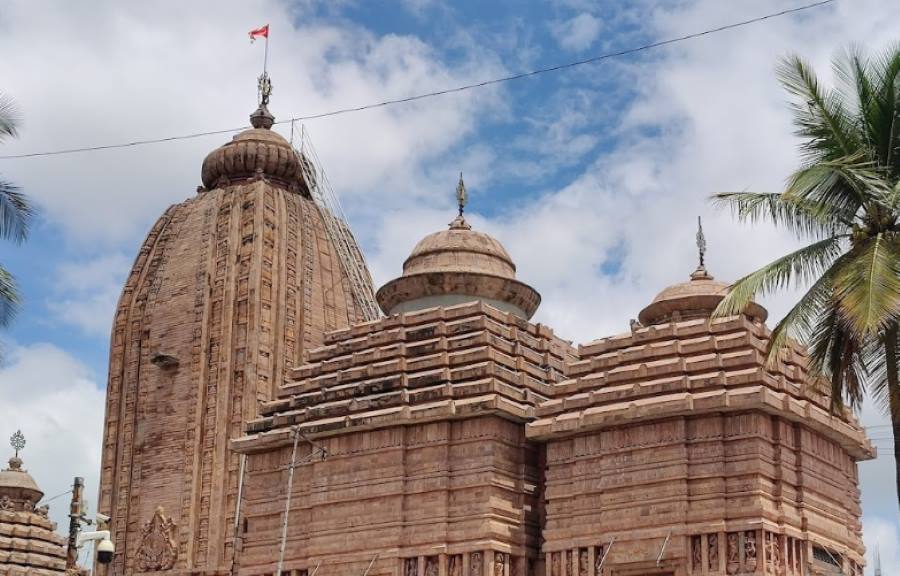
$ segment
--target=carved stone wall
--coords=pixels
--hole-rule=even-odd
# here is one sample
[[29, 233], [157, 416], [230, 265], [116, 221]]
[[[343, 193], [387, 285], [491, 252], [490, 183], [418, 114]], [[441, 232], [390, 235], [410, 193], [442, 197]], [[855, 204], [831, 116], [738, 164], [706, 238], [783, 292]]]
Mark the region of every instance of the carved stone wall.
[[323, 332], [349, 325], [358, 317], [317, 206], [300, 194], [259, 180], [204, 192], [169, 209], [153, 227], [139, 253], [120, 300], [113, 328], [99, 510], [111, 516], [117, 552], [110, 574], [132, 574], [140, 569], [136, 561], [143, 526], [161, 505], [176, 524], [177, 569], [218, 570], [230, 566], [235, 501], [238, 479], [238, 456], [227, 448], [229, 440], [242, 434], [244, 424], [258, 414], [259, 402], [267, 399], [301, 361], [304, 350], [323, 344]]

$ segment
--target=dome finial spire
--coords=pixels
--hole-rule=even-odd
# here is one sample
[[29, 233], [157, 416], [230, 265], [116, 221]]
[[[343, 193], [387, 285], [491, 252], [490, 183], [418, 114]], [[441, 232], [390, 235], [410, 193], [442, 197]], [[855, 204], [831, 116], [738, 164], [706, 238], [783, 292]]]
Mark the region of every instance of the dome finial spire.
[[458, 184], [456, 190], [456, 195], [458, 203], [459, 215], [461, 217], [463, 216], [464, 210], [467, 200], [467, 194], [463, 178], [463, 174], [461, 171], [460, 174]]
[[709, 276], [705, 267], [705, 257], [707, 246], [702, 226], [702, 220], [700, 216], [697, 217], [698, 227], [696, 235], [696, 244], [698, 251], [698, 267], [691, 276], [693, 278], [704, 278]]
[[467, 200], [467, 194], [463, 178], [462, 172], [461, 172], [456, 190], [456, 194], [458, 206], [458, 215], [449, 225], [450, 229], [457, 230], [470, 230], [471, 226], [466, 221], [464, 215], [464, 210]]

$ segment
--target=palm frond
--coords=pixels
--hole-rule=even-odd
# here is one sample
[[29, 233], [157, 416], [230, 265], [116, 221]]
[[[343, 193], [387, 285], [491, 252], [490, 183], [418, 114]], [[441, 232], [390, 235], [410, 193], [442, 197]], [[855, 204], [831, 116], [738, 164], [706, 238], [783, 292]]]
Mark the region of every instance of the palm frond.
[[4, 327], [8, 326], [18, 311], [20, 304], [20, 298], [18, 288], [14, 278], [6, 269], [0, 266], [0, 327]]
[[778, 193], [731, 192], [715, 194], [712, 198], [714, 205], [721, 207], [728, 207], [739, 220], [754, 223], [761, 221], [768, 221], [778, 226], [783, 226], [800, 238], [820, 238], [834, 234], [835, 230], [848, 229], [852, 224], [853, 213], [843, 214], [820, 203]]
[[813, 333], [816, 321], [820, 318], [823, 312], [833, 300], [833, 278], [841, 269], [847, 258], [846, 254], [839, 257], [809, 288], [806, 292], [773, 329], [770, 335], [767, 356], [770, 365], [777, 361], [778, 355], [791, 338], [802, 341], [808, 341]]
[[861, 109], [861, 114], [866, 121], [866, 126], [871, 146], [875, 149], [880, 164], [889, 170], [894, 177], [900, 176], [900, 82], [900, 44], [895, 44], [875, 59], [871, 67], [869, 83], [873, 84], [875, 88], [869, 100]]
[[872, 334], [882, 329], [888, 320], [900, 315], [900, 240], [879, 233], [856, 247], [848, 254], [849, 260], [835, 280], [835, 288], [836, 298], [847, 321], [861, 335]]
[[864, 356], [865, 340], [860, 340], [855, 332], [847, 326], [836, 303], [831, 301], [823, 309], [815, 322], [809, 335], [808, 348], [810, 363], [810, 370], [813, 375], [827, 378], [830, 383], [831, 409], [838, 412], [843, 406], [845, 397], [853, 408], [859, 407], [864, 394], [866, 378], [868, 374]]
[[846, 235], [836, 235], [819, 241], [797, 250], [774, 261], [734, 283], [726, 296], [719, 304], [714, 313], [714, 317], [729, 316], [741, 313], [756, 295], [768, 293], [777, 289], [789, 287], [793, 283], [802, 285], [814, 279], [829, 270], [842, 252], [842, 242], [846, 240]]
[[861, 153], [821, 162], [799, 169], [790, 176], [784, 195], [791, 199], [817, 204], [822, 211], [832, 211], [843, 221], [852, 221], [855, 214], [867, 203], [883, 196], [890, 187], [877, 166]]
[[777, 71], [780, 82], [795, 99], [791, 106], [794, 113], [794, 120], [797, 135], [805, 140], [802, 147], [809, 161], [828, 160], [851, 155], [860, 149], [857, 131], [854, 126], [847, 104], [838, 92], [823, 89], [811, 67], [802, 59], [795, 55], [782, 61]]
[[[887, 349], [889, 340], [886, 336], [888, 330], [900, 331], [900, 319], [895, 319], [892, 326], [887, 327], [878, 337], [868, 339], [864, 351], [865, 362], [869, 372], [866, 384], [867, 393], [886, 413], [890, 410], [890, 382], [888, 376]], [[900, 357], [900, 342], [894, 351], [895, 357]]]
[[25, 195], [21, 193], [17, 187], [0, 179], [0, 238], [11, 240], [19, 244], [27, 238], [30, 222], [35, 212]]
[[20, 121], [20, 118], [13, 100], [0, 92], [0, 143], [7, 137], [17, 137], [17, 127]]

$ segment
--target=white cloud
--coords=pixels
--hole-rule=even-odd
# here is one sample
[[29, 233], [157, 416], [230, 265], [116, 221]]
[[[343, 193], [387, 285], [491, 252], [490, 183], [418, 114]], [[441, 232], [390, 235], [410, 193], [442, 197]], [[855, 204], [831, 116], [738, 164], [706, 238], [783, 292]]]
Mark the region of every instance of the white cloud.
[[[105, 396], [87, 367], [64, 351], [49, 344], [33, 344], [25, 347], [11, 346], [4, 350], [7, 362], [0, 370], [0, 419], [5, 437], [20, 428], [27, 439], [26, 449], [21, 453], [26, 468], [49, 499], [70, 489], [74, 476], [85, 477], [85, 494], [91, 504], [90, 513], [95, 512], [99, 478], [101, 441]], [[66, 532], [69, 496], [62, 496], [49, 504], [51, 517], [62, 531]]]
[[114, 253], [83, 261], [67, 261], [60, 266], [58, 272], [58, 282], [55, 297], [47, 302], [48, 309], [63, 322], [74, 325], [89, 335], [105, 337], [109, 334], [116, 305], [125, 279], [131, 267], [132, 260], [121, 254]]
[[[255, 2], [152, 2], [130, 3], [96, 0], [90, 9], [61, 0], [46, 1], [40, 10], [29, 0], [7, 1], [0, 27], [0, 52], [18, 56], [0, 60], [0, 77], [17, 79], [15, 84], [4, 88], [19, 104], [24, 117], [21, 138], [3, 147], [6, 154], [120, 142], [243, 125], [255, 104], [255, 80], [261, 66], [262, 45], [249, 45], [245, 32], [262, 21], [271, 23], [269, 70], [275, 83], [271, 109], [280, 118], [354, 106], [484, 79], [502, 72], [502, 66], [488, 52], [474, 49], [458, 66], [445, 66], [427, 44], [412, 36], [376, 35], [343, 19], [332, 25], [316, 19], [307, 6], [274, 0]], [[97, 251], [124, 242], [135, 243], [167, 205], [193, 195], [204, 155], [230, 137], [226, 134], [162, 145], [3, 163], [4, 174], [18, 182], [42, 207], [48, 218], [75, 239]], [[497, 108], [499, 88], [443, 97], [439, 106], [411, 104], [310, 123], [331, 180], [346, 198], [424, 194], [422, 161], [439, 155], [472, 131], [476, 116]]]
[[583, 12], [565, 21], [556, 23], [552, 27], [552, 32], [562, 48], [575, 52], [580, 52], [590, 48], [599, 36], [603, 26], [601, 20], [587, 12]]

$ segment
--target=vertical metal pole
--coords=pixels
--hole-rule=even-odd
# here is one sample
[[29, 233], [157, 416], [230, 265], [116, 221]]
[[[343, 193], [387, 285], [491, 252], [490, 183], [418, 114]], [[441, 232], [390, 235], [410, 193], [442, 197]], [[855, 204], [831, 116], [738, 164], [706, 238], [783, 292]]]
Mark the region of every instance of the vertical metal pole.
[[284, 512], [278, 564], [277, 567], [276, 576], [281, 576], [282, 572], [285, 553], [288, 523], [292, 493], [292, 488], [296, 458], [297, 447], [300, 436], [300, 427], [294, 429], [294, 437], [292, 453], [288, 479], [287, 492]]
[[264, 76], [267, 72], [267, 64], [268, 48], [269, 38], [268, 31], [265, 38], [264, 59]]
[[80, 526], [82, 511], [82, 497], [84, 485], [84, 478], [75, 476], [74, 480], [69, 515], [70, 519], [67, 550], [66, 566], [66, 570], [76, 570], [78, 557], [77, 544], [77, 539]]
[[238, 488], [236, 504], [232, 550], [232, 557], [230, 573], [233, 575], [235, 570], [239, 536], [240, 532], [240, 522], [243, 486], [246, 461], [246, 454], [241, 454], [240, 460], [239, 473]]

